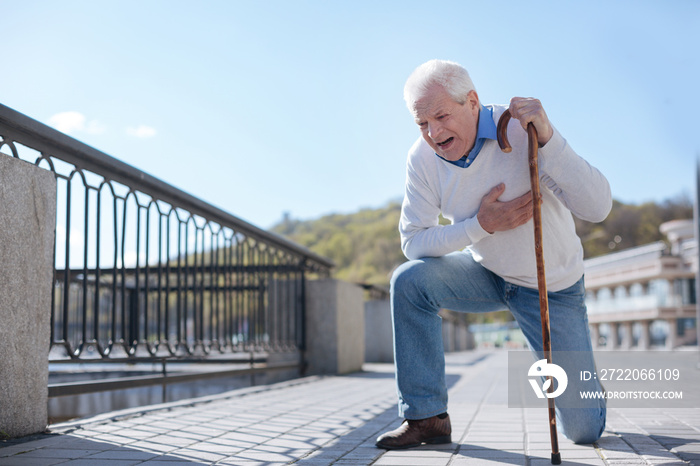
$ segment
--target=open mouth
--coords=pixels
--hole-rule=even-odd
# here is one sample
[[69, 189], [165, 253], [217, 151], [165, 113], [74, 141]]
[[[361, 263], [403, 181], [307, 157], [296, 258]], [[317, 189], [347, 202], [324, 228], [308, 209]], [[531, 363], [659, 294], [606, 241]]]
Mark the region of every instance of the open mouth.
[[447, 145], [451, 142], [452, 142], [453, 138], [453, 137], [451, 137], [442, 142], [438, 142], [437, 144], [439, 147], [443, 147]]

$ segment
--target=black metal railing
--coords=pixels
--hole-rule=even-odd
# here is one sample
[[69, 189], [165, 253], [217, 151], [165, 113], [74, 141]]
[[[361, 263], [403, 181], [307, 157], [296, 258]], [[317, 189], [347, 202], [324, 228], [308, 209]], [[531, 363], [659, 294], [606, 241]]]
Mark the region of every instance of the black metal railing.
[[57, 178], [57, 204], [54, 282], [51, 313], [51, 360], [137, 360], [141, 358], [177, 358], [252, 352], [304, 350], [304, 284], [309, 274], [328, 275], [333, 263], [281, 237], [258, 228], [126, 164], [11, 109], [0, 104], [0, 151], [52, 171]]
[[390, 300], [390, 291], [388, 287], [380, 285], [368, 283], [357, 283], [365, 292], [365, 300]]

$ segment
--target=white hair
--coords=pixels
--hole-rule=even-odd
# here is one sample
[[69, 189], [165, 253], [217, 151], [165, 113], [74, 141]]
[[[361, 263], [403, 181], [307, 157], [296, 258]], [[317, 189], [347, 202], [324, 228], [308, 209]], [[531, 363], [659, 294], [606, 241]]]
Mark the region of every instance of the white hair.
[[450, 61], [433, 59], [417, 67], [408, 78], [404, 87], [404, 99], [409, 109], [413, 111], [415, 103], [428, 89], [434, 85], [441, 85], [452, 98], [455, 101], [461, 104], [466, 102], [468, 93], [475, 88], [471, 79], [466, 69], [457, 63]]

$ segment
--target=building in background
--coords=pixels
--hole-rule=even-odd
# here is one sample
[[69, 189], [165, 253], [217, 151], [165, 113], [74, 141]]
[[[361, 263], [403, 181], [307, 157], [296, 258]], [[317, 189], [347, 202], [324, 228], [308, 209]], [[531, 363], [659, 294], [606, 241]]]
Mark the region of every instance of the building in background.
[[692, 220], [675, 220], [661, 224], [660, 229], [669, 242], [658, 242], [590, 259], [585, 261], [586, 302], [594, 349], [645, 349], [656, 347], [671, 349], [681, 346], [697, 344], [695, 276], [698, 270], [698, 245], [694, 235], [694, 224]]

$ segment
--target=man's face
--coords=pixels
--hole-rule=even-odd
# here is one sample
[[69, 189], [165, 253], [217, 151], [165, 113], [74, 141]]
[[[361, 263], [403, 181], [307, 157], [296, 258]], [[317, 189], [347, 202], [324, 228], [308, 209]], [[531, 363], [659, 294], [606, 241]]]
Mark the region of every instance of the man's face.
[[435, 85], [428, 89], [414, 104], [413, 113], [416, 122], [419, 126], [423, 137], [437, 154], [447, 160], [452, 161], [458, 160], [469, 152], [474, 145], [476, 137], [480, 105], [476, 92], [472, 90], [468, 95], [467, 100], [464, 104], [456, 103], [441, 85]]

